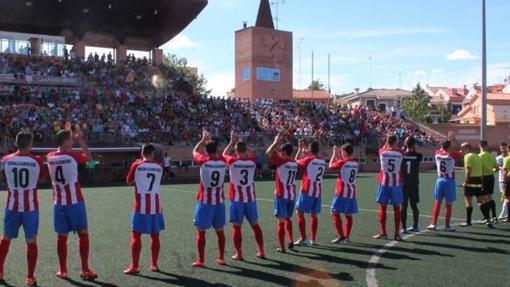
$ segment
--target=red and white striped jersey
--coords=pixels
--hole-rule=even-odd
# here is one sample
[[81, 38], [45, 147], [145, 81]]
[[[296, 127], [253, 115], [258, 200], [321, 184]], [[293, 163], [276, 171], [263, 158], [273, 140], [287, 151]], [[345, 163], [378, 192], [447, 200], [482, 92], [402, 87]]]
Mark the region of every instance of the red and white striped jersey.
[[270, 160], [276, 167], [275, 195], [278, 197], [282, 197], [289, 200], [295, 200], [296, 196], [296, 184], [295, 182], [298, 170], [298, 165], [294, 159], [285, 159], [280, 156], [276, 153], [273, 153]]
[[193, 153], [195, 164], [200, 165], [200, 179], [197, 199], [204, 204], [211, 205], [220, 204], [224, 202], [224, 196], [223, 187], [225, 179], [226, 169], [226, 161], [223, 156], [215, 157], [211, 157], [198, 153]]
[[339, 170], [338, 175], [336, 186], [336, 190], [335, 194], [337, 197], [341, 197], [353, 199], [356, 198], [357, 186], [357, 175], [359, 167], [358, 162], [350, 159], [340, 160], [334, 163], [330, 168], [334, 170]]
[[251, 157], [244, 159], [237, 157], [233, 157], [227, 156], [226, 159], [229, 170], [230, 178], [229, 197], [231, 201], [242, 202], [244, 203], [256, 201], [254, 180], [256, 167], [255, 158]]
[[327, 166], [325, 160], [314, 156], [310, 156], [297, 161], [298, 167], [304, 169], [302, 179], [301, 188], [301, 192], [313, 197], [320, 197], [322, 193], [323, 180], [323, 176]]
[[49, 173], [52, 181], [53, 189], [53, 198], [54, 204], [61, 206], [76, 204], [84, 201], [78, 176], [78, 165], [87, 163], [88, 158], [86, 154], [72, 151], [63, 152], [58, 151], [52, 152], [47, 155]]
[[388, 148], [381, 148], [379, 151], [379, 157], [381, 165], [381, 169], [378, 178], [378, 184], [391, 187], [401, 186], [401, 164], [403, 159], [403, 155], [401, 151], [396, 149]]
[[449, 152], [442, 149], [435, 152], [435, 162], [436, 164], [438, 177], [450, 179], [455, 179], [455, 164], [456, 160], [462, 157], [464, 155], [460, 152]]
[[44, 173], [44, 164], [42, 158], [28, 153], [23, 153], [17, 152], [3, 157], [0, 163], [0, 170], [3, 170], [8, 192], [6, 205], [6, 209], [17, 212], [29, 212], [38, 209], [38, 204], [37, 189], [38, 179], [42, 177]]
[[131, 166], [126, 179], [127, 183], [135, 185], [135, 196], [133, 208], [133, 211], [137, 213], [150, 215], [159, 214], [163, 211], [160, 204], [160, 186], [163, 170], [160, 163], [155, 161], [137, 160]]

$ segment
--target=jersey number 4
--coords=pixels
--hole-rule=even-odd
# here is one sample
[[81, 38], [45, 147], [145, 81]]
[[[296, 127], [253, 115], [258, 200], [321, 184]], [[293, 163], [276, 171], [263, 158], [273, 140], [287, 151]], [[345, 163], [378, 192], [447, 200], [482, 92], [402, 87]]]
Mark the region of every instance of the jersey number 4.
[[66, 184], [66, 182], [63, 174], [63, 170], [62, 166], [57, 166], [55, 172], [55, 181], [60, 183], [64, 185]]

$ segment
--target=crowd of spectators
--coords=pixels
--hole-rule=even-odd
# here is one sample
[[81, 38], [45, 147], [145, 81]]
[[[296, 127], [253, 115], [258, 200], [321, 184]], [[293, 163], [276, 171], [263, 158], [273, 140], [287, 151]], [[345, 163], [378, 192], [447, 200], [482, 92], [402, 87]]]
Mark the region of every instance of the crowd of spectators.
[[0, 136], [12, 137], [21, 129], [33, 130], [37, 143], [52, 144], [55, 133], [62, 128], [66, 120], [81, 124], [91, 142], [107, 144], [126, 144], [137, 142], [155, 141], [175, 145], [190, 145], [197, 141], [203, 129], [207, 129], [221, 141], [227, 141], [231, 129], [235, 130], [247, 141], [253, 143], [263, 143], [278, 132], [283, 132], [295, 140], [302, 138], [316, 138], [328, 145], [347, 143], [376, 143], [382, 136], [390, 133], [398, 135], [400, 139], [412, 134], [420, 143], [432, 142], [431, 138], [397, 115], [377, 112], [361, 106], [352, 107], [329, 104], [259, 100], [255, 103], [231, 99], [210, 98], [195, 94], [188, 88], [170, 83], [156, 88], [151, 81], [151, 65], [147, 60], [130, 57], [124, 62], [115, 64], [110, 56], [91, 55], [84, 61], [67, 56], [63, 59], [0, 54], [0, 74], [15, 74], [18, 79], [35, 74], [41, 74], [62, 77], [74, 77], [80, 80], [77, 85], [43, 86], [0, 83]]

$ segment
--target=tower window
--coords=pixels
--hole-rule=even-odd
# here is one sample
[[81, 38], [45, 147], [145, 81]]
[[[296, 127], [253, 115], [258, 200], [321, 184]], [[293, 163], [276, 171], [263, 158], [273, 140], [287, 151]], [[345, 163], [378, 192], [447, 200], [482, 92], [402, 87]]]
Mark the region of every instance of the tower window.
[[280, 69], [258, 67], [257, 70], [257, 80], [262, 81], [280, 81]]

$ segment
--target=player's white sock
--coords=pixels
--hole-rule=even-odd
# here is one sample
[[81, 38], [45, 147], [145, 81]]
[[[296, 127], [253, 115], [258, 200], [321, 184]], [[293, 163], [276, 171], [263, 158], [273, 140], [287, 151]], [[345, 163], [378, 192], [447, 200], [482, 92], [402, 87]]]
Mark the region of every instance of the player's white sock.
[[502, 210], [500, 215], [499, 216], [500, 219], [506, 218], [508, 213], [508, 206], [506, 201], [504, 201], [502, 206]]

